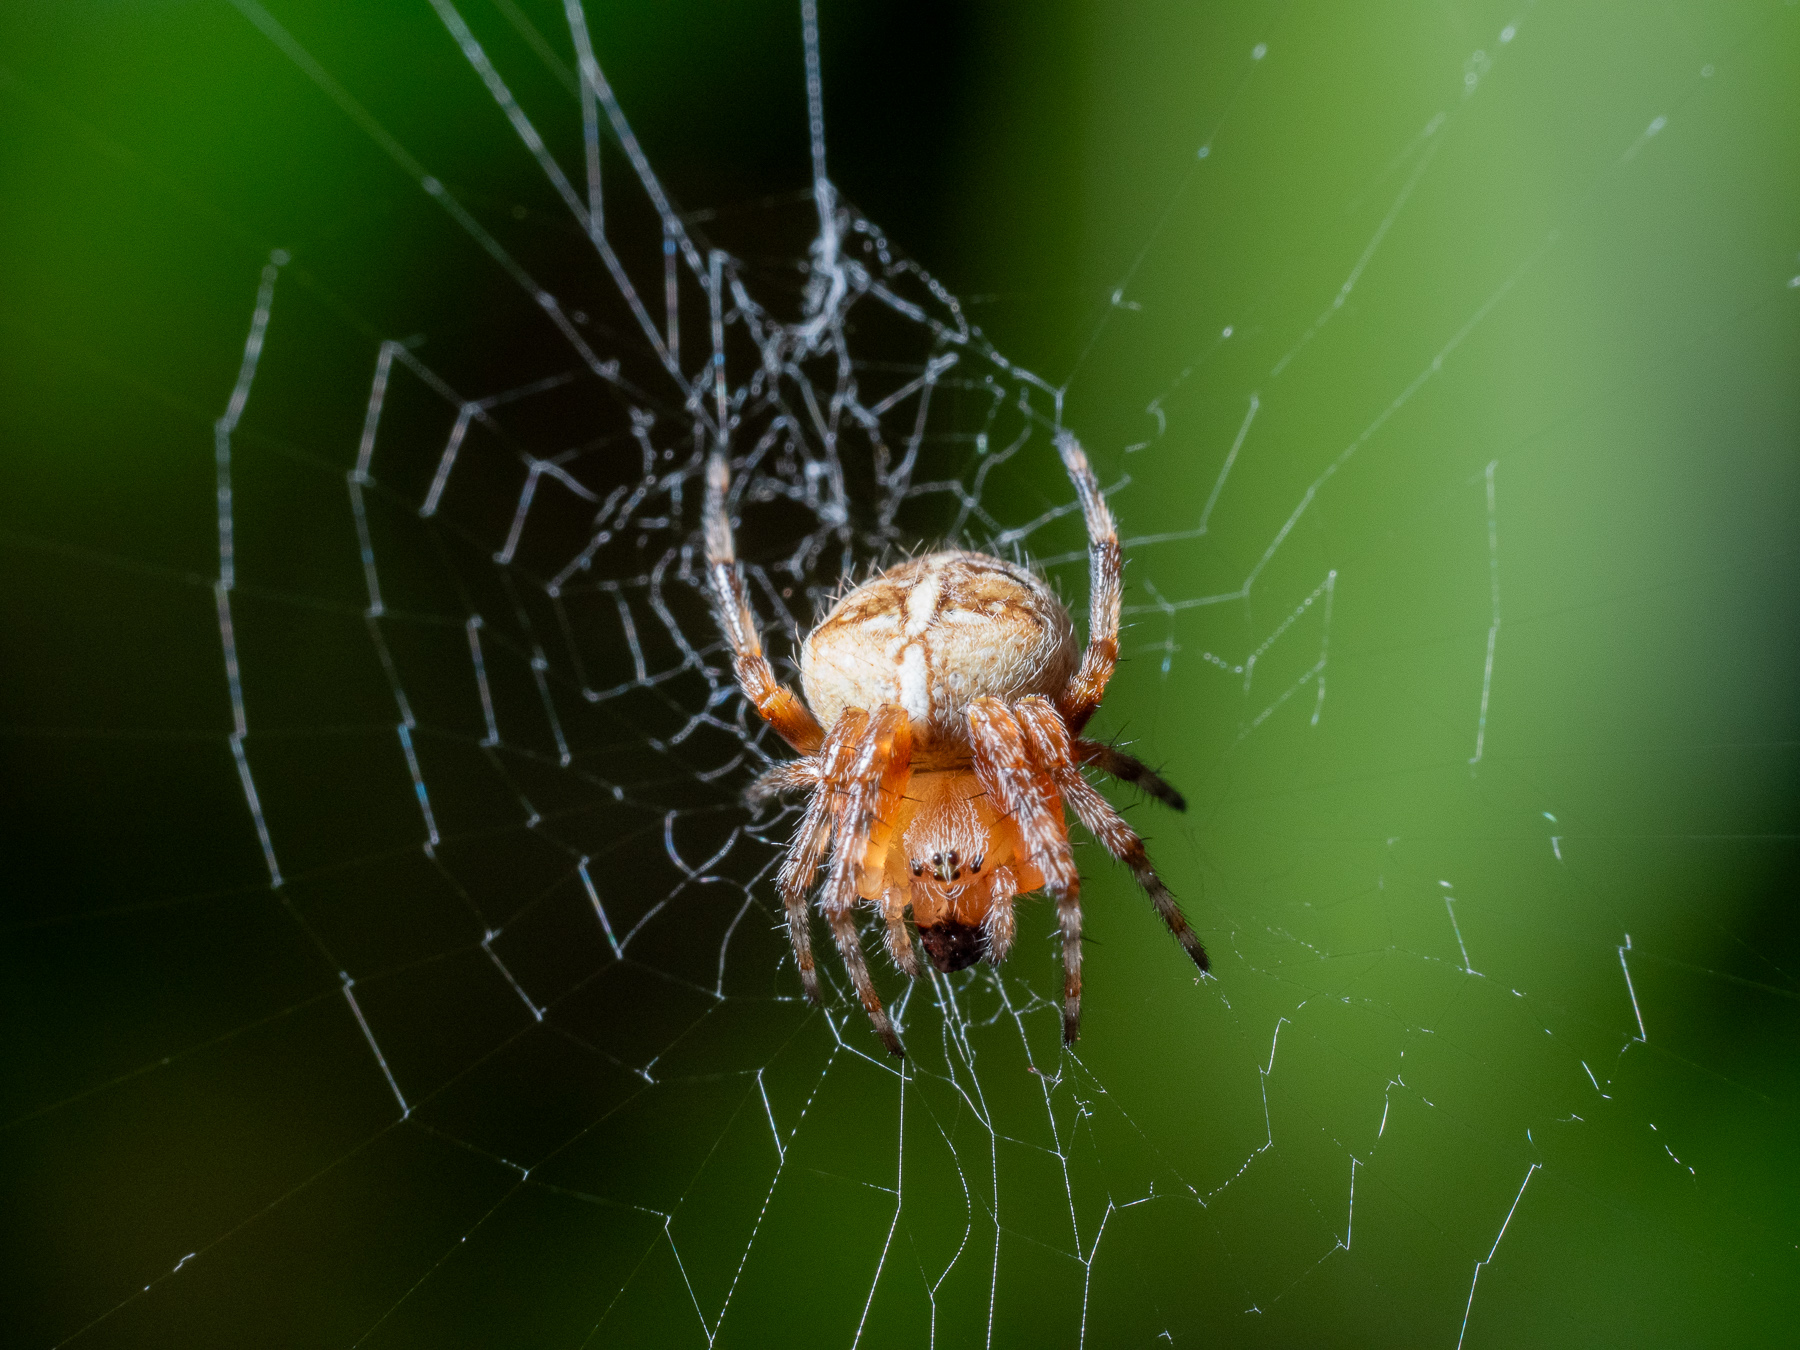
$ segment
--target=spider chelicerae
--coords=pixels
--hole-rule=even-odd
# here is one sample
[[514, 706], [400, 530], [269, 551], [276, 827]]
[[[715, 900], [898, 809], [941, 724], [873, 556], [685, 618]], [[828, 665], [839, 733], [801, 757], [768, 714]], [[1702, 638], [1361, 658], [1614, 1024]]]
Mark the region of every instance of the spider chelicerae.
[[1091, 585], [1088, 645], [1078, 656], [1070, 614], [1040, 578], [1026, 568], [974, 551], [941, 551], [895, 566], [849, 591], [803, 641], [800, 665], [804, 701], [776, 679], [760, 643], [726, 510], [730, 466], [721, 453], [709, 460], [704, 513], [708, 573], [716, 615], [733, 653], [736, 680], [759, 714], [803, 757], [768, 769], [747, 791], [752, 805], [791, 790], [810, 794], [777, 880], [804, 991], [815, 1004], [821, 996], [811, 946], [807, 893], [829, 849], [832, 857], [818, 902], [855, 989], [879, 1036], [895, 1056], [904, 1052], [864, 962], [854, 917], [859, 900], [871, 902], [885, 918], [887, 949], [900, 970], [917, 979], [921, 971], [907, 924], [907, 911], [933, 964], [945, 973], [1005, 958], [1015, 937], [1015, 901], [1042, 889], [1057, 903], [1064, 962], [1063, 1039], [1072, 1044], [1078, 1036], [1081, 992], [1081, 908], [1064, 807], [1116, 858], [1125, 863], [1199, 970], [1208, 970], [1206, 950], [1150, 864], [1142, 841], [1081, 772], [1084, 765], [1136, 785], [1181, 811], [1183, 797], [1139, 760], [1081, 734], [1102, 698], [1117, 661], [1123, 562], [1115, 525], [1083, 450], [1066, 431], [1056, 443], [1082, 505], [1089, 538]]

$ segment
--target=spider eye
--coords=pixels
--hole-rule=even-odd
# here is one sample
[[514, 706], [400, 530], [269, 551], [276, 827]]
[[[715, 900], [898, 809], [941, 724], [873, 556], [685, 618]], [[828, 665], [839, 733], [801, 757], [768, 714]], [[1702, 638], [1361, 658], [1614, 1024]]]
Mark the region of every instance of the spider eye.
[[970, 871], [977, 874], [980, 870], [984, 861], [983, 857], [977, 857], [970, 862]]
[[924, 868], [924, 864], [917, 860], [912, 860], [910, 865], [912, 875], [916, 877], [922, 875]]

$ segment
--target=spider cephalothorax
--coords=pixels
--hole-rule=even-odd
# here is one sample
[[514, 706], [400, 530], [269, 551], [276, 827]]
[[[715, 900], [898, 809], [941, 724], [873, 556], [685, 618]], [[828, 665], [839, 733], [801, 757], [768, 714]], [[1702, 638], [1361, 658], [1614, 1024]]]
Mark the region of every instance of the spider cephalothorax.
[[1205, 950], [1147, 860], [1142, 842], [1080, 772], [1084, 764], [1134, 783], [1181, 810], [1181, 796], [1136, 759], [1079, 735], [1099, 703], [1117, 660], [1122, 559], [1114, 524], [1085, 456], [1072, 436], [1062, 434], [1057, 445], [1082, 502], [1090, 539], [1092, 597], [1088, 647], [1079, 654], [1068, 612], [1038, 577], [1025, 568], [974, 551], [935, 552], [890, 569], [845, 594], [807, 638], [800, 653], [804, 703], [776, 680], [761, 647], [735, 553], [725, 501], [730, 471], [722, 454], [710, 460], [704, 520], [709, 579], [741, 687], [763, 717], [804, 757], [769, 769], [749, 790], [752, 802], [797, 789], [811, 794], [778, 880], [803, 986], [818, 1001], [805, 896], [819, 867], [831, 855], [820, 905], [863, 1005], [890, 1051], [902, 1050], [863, 961], [853, 917], [858, 900], [874, 903], [885, 919], [887, 950], [906, 974], [920, 974], [907, 923], [908, 910], [929, 958], [943, 972], [1005, 959], [1013, 940], [1015, 899], [1045, 889], [1057, 900], [1065, 963], [1064, 1040], [1072, 1044], [1078, 1034], [1081, 980], [1079, 882], [1066, 832], [1065, 804], [1112, 854], [1127, 864], [1199, 969], [1208, 969]]

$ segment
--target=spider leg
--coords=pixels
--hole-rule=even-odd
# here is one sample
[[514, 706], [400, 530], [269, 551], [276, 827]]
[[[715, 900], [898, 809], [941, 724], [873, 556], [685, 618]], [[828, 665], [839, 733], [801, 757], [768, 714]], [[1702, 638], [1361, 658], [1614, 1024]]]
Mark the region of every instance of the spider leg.
[[905, 918], [906, 896], [892, 887], [886, 889], [880, 902], [885, 922], [884, 942], [890, 957], [899, 969], [911, 979], [920, 979], [921, 969]]
[[809, 757], [798, 760], [778, 763], [763, 772], [745, 791], [745, 803], [755, 809], [775, 796], [812, 787], [819, 782], [819, 761], [817, 757]]
[[1179, 811], [1186, 811], [1186, 802], [1181, 793], [1138, 759], [1106, 743], [1077, 738], [1073, 742], [1074, 757], [1078, 763], [1089, 765], [1122, 781], [1129, 783]]
[[998, 699], [985, 697], [971, 701], [968, 710], [974, 770], [996, 808], [1014, 820], [1030, 863], [1044, 875], [1046, 888], [1057, 902], [1065, 971], [1063, 1026], [1065, 1044], [1073, 1044], [1079, 1033], [1081, 982], [1081, 918], [1078, 877], [1068, 839], [1061, 800], [1053, 780], [1034, 762], [1027, 749], [1024, 730], [1014, 712]]
[[1058, 450], [1080, 499], [1089, 536], [1090, 568], [1090, 604], [1088, 642], [1077, 671], [1066, 690], [1057, 698], [1057, 706], [1070, 732], [1079, 734], [1099, 704], [1117, 663], [1122, 600], [1122, 555], [1114, 521], [1084, 452], [1072, 434], [1061, 432], [1057, 439]]
[[1010, 869], [999, 866], [989, 878], [989, 907], [984, 923], [986, 951], [986, 961], [997, 966], [1004, 961], [1009, 953], [1016, 933], [1015, 909], [1014, 903], [1018, 893], [1017, 881]]
[[724, 498], [729, 484], [729, 465], [724, 455], [716, 450], [708, 460], [703, 517], [706, 561], [715, 615], [733, 653], [735, 678], [760, 715], [794, 748], [807, 755], [818, 749], [825, 736], [822, 728], [801, 699], [777, 680], [764, 653], [736, 552]]
[[807, 891], [828, 847], [834, 826], [844, 811], [846, 787], [859, 744], [868, 728], [868, 713], [852, 707], [842, 714], [815, 759], [817, 785], [808, 803], [777, 877], [777, 887], [784, 903], [788, 931], [805, 993], [811, 1003], [820, 1004], [821, 998], [810, 942], [810, 917], [806, 902]]
[[1096, 789], [1083, 778], [1072, 757], [1070, 739], [1058, 715], [1047, 701], [1034, 696], [1021, 700], [1016, 711], [1033, 756], [1055, 780], [1063, 798], [1087, 828], [1115, 858], [1126, 864], [1169, 928], [1202, 973], [1209, 969], [1208, 955], [1175, 900], [1149, 863], [1143, 842]]
[[884, 704], [876, 713], [855, 748], [854, 760], [846, 777], [834, 855], [820, 904], [855, 990], [876, 1031], [892, 1055], [904, 1055], [904, 1050], [874, 987], [862, 953], [854, 916], [860, 878], [870, 851], [885, 851], [887, 829], [910, 771], [911, 725], [906, 711], [897, 704]]

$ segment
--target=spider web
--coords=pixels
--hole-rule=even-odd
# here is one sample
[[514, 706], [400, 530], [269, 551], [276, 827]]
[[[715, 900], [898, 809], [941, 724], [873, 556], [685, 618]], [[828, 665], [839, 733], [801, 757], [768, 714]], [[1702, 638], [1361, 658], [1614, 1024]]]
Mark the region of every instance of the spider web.
[[[129, 903], [27, 918], [14, 943], [129, 947], [154, 933], [144, 1031], [30, 1076], [6, 1127], [33, 1164], [28, 1201], [88, 1174], [132, 1196], [119, 1232], [85, 1211], [57, 1227], [55, 1292], [18, 1304], [36, 1342], [637, 1344], [799, 1339], [834, 1344], [1354, 1340], [1374, 1316], [1409, 1343], [1672, 1335], [1655, 1318], [1773, 1317], [1796, 1245], [1766, 1159], [1680, 1103], [1721, 1102], [1769, 1141], [1792, 1127], [1791, 1082], [1671, 1023], [1727, 985], [1791, 1026], [1795, 983], [1743, 912], [1708, 926], [1655, 888], [1631, 827], [1603, 817], [1585, 781], [1534, 755], [1557, 738], [1555, 714], [1507, 714], [1506, 665], [1561, 608], [1625, 604], [1613, 579], [1549, 586], [1512, 539], [1534, 539], [1545, 467], [1692, 346], [1685, 336], [1641, 358], [1620, 386], [1557, 391], [1521, 421], [1459, 428], [1459, 371], [1503, 363], [1562, 280], [1610, 241], [1683, 118], [1723, 139], [1711, 83], [1793, 22], [1781, 5], [1749, 6], [1700, 35], [1669, 21], [1670, 58], [1624, 98], [1548, 216], [1450, 230], [1467, 261], [1436, 272], [1414, 217], [1453, 206], [1495, 156], [1494, 86], [1561, 89], [1589, 34], [1534, 5], [1462, 16], [1473, 39], [1431, 79], [1423, 116], [1369, 131], [1381, 152], [1346, 177], [1339, 247], [1292, 253], [1182, 314], [1179, 349], [1148, 321], [1175, 311], [1215, 169], [1244, 188], [1292, 94], [1276, 73], [1286, 44], [1309, 77], [1369, 73], [1373, 54], [1335, 60], [1281, 8], [1220, 24], [1183, 164], [1130, 194], [1122, 257], [1054, 379], [1014, 362], [962, 301], [834, 186], [817, 13], [805, 3], [792, 80], [804, 86], [810, 187], [739, 211], [683, 211], [639, 142], [583, 9], [428, 2], [446, 104], [383, 99], [367, 65], [321, 57], [317, 18], [232, 0], [259, 38], [429, 212], [439, 267], [416, 331], [373, 327], [332, 278], [278, 248], [242, 288], [242, 356], [212, 425], [211, 572], [150, 581], [207, 603], [178, 639], [206, 658], [226, 729], [204, 734], [234, 885], [202, 891], [175, 864]], [[826, 1008], [801, 1000], [772, 884], [794, 811], [742, 807], [743, 784], [788, 752], [743, 703], [704, 598], [697, 529], [705, 457], [726, 443], [751, 597], [778, 665], [845, 581], [941, 540], [1031, 559], [1084, 611], [1081, 519], [1051, 444], [1061, 426], [1083, 437], [1114, 500], [1129, 558], [1127, 659], [1102, 715], [1195, 798], [1188, 821], [1133, 811], [1214, 955], [1217, 980], [1198, 980], [1131, 888], [1089, 856], [1087, 1035], [1062, 1049], [1053, 925], [1032, 905], [1010, 963], [906, 985], [868, 944], [909, 1056], [890, 1061], [828, 957]], [[1751, 333], [1791, 285], [1773, 272], [1711, 297], [1713, 330]], [[441, 117], [507, 141], [507, 158], [424, 156], [401, 124]], [[1749, 806], [1706, 833], [1752, 869], [1786, 833]]]

